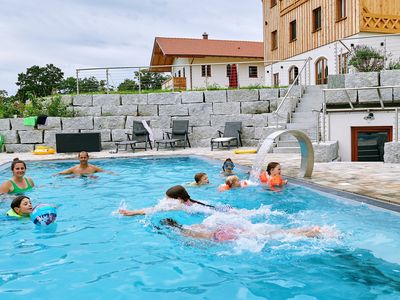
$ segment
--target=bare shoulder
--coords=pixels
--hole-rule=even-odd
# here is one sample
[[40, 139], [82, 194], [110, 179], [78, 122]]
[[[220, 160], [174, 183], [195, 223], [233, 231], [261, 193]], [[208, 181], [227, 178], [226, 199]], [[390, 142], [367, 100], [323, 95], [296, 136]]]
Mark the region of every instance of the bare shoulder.
[[7, 180], [3, 182], [0, 186], [0, 193], [8, 193], [11, 187], [11, 184], [9, 180]]

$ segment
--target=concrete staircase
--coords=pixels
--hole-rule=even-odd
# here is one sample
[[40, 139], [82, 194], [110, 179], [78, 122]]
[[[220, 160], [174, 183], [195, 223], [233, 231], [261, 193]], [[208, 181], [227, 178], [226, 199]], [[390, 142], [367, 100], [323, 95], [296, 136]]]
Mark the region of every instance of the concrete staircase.
[[[317, 127], [317, 113], [312, 111], [315, 110], [321, 111], [323, 100], [323, 94], [322, 89], [327, 87], [323, 85], [317, 86], [308, 86], [305, 92], [298, 103], [294, 113], [292, 113], [291, 122], [286, 124], [286, 129], [293, 129], [300, 130], [306, 133], [314, 143], [316, 141]], [[272, 149], [274, 153], [300, 153], [300, 148], [297, 139], [290, 135], [286, 135], [279, 138], [276, 147]]]

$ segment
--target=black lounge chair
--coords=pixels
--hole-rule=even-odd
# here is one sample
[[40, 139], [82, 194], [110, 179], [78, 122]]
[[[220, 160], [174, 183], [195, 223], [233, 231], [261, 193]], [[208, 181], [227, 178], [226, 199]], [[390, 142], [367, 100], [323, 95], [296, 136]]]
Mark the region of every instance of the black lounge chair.
[[230, 150], [231, 144], [233, 141], [236, 145], [236, 147], [242, 146], [241, 134], [241, 130], [242, 122], [226, 122], [225, 125], [224, 132], [222, 132], [218, 130], [219, 137], [217, 138], [212, 138], [211, 141], [211, 152], [213, 149], [213, 147], [215, 143], [217, 144], [217, 148], [221, 147], [220, 146], [224, 147], [228, 147], [228, 150]]
[[154, 140], [156, 145], [158, 151], [159, 150], [159, 146], [160, 144], [164, 144], [166, 149], [168, 145], [170, 145], [172, 149], [176, 149], [174, 148], [177, 147], [177, 143], [182, 143], [181, 147], [186, 148], [186, 146], [191, 147], [188, 135], [189, 125], [189, 121], [187, 120], [173, 120], [171, 132], [166, 132], [164, 133], [168, 136], [163, 135], [163, 139], [158, 140]]
[[[126, 141], [115, 142], [116, 148], [116, 152], [118, 152], [119, 148], [119, 146], [123, 146], [125, 147], [125, 151], [127, 151], [127, 147], [130, 146], [133, 151], [135, 151], [135, 149], [142, 149], [147, 150], [147, 146], [149, 146], [151, 150], [152, 149], [152, 145], [149, 137], [149, 133], [146, 129], [141, 121], [133, 121], [132, 133], [126, 133], [127, 137]], [[139, 143], [144, 143], [144, 146], [139, 147], [135, 145]], [[150, 121], [146, 121], [148, 125], [149, 127], [150, 125]]]

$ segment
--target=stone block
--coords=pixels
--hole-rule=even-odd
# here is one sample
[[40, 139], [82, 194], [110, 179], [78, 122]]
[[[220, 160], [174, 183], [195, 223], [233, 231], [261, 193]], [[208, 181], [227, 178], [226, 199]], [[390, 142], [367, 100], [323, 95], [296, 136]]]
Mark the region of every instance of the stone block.
[[171, 117], [167, 116], [154, 117], [150, 116], [142, 116], [138, 117], [128, 116], [127, 117], [125, 125], [125, 129], [132, 129], [133, 125], [133, 121], [140, 121], [144, 120], [146, 121], [150, 121], [150, 126], [154, 131], [154, 128], [170, 128], [171, 124]]
[[328, 75], [328, 89], [345, 88], [345, 74], [336, 74], [334, 75]]
[[224, 127], [226, 122], [235, 122], [240, 121], [242, 122], [242, 126], [254, 126], [257, 124], [261, 124], [266, 122], [265, 115], [240, 114], [242, 115], [211, 115], [211, 126], [218, 128], [222, 128]]
[[114, 106], [110, 106], [106, 105], [108, 106], [102, 106], [101, 108], [101, 112], [103, 116], [125, 116], [129, 115], [133, 116], [137, 116], [138, 106], [136, 105], [132, 105]]
[[19, 139], [19, 137], [16, 130], [8, 130], [4, 131], [0, 131], [0, 136], [1, 134], [4, 138], [4, 143], [7, 144], [16, 144], [20, 142]]
[[172, 120], [189, 120], [189, 125], [190, 127], [195, 126], [210, 126], [211, 122], [211, 120], [210, 115], [206, 115], [199, 117], [200, 116], [196, 116], [178, 117], [172, 117]]
[[191, 116], [195, 115], [198, 116], [204, 116], [212, 114], [213, 110], [213, 104], [211, 103], [197, 103], [193, 104], [188, 104], [184, 106], [188, 107], [189, 115]]
[[255, 137], [255, 127], [248, 127], [242, 126], [242, 139], [254, 139]]
[[355, 103], [355, 99], [351, 100], [349, 93], [346, 91], [327, 91], [325, 92], [326, 102], [328, 104], [346, 104], [350, 105], [349, 102], [350, 100], [353, 104]]
[[384, 162], [387, 163], [394, 163], [399, 164], [400, 162], [400, 142], [386, 142], [384, 145]]
[[45, 125], [37, 125], [38, 129], [45, 130], [55, 130], [53, 129], [61, 130], [61, 118], [59, 117], [47, 117]]
[[200, 127], [193, 127], [192, 137], [192, 141], [204, 139], [208, 139], [208, 145], [210, 145], [211, 138], [214, 137], [218, 137], [218, 135], [217, 128], [216, 128], [209, 126], [202, 126]]
[[158, 105], [140, 104], [138, 106], [138, 116], [157, 116], [158, 114]]
[[259, 142], [259, 140], [257, 139], [242, 139], [243, 146], [248, 147], [257, 147]]
[[146, 94], [128, 94], [124, 95], [121, 95], [122, 106], [123, 105], [143, 105], [148, 104], [148, 95]]
[[35, 130], [33, 131], [18, 131], [18, 134], [20, 139], [20, 143], [23, 144], [42, 143], [43, 143], [43, 130]]
[[241, 113], [244, 114], [259, 114], [268, 113], [269, 111], [269, 101], [259, 101], [255, 102], [241, 102]]
[[86, 95], [77, 95], [73, 96], [73, 98], [72, 102], [74, 106], [92, 106], [93, 104], [93, 99], [92, 95], [88, 95], [84, 94]]
[[108, 129], [122, 129], [125, 127], [126, 117], [124, 116], [109, 116], [107, 117], [94, 117], [94, 128], [95, 130]]
[[111, 130], [109, 129], [104, 129], [100, 130], [82, 130], [79, 132], [84, 133], [93, 133], [100, 132], [101, 140], [103, 142], [110, 142], [111, 140]]
[[215, 91], [204, 91], [204, 98], [206, 103], [217, 103], [215, 102], [222, 103], [227, 102], [227, 91], [225, 90], [219, 90]]
[[44, 133], [44, 144], [46, 144], [46, 146], [50, 146], [55, 147], [56, 145], [56, 140], [55, 135], [58, 133], [79, 133], [79, 130], [75, 129], [77, 130], [45, 130]]
[[195, 138], [191, 140], [192, 147], [201, 147], [206, 148], [204, 147], [210, 148], [210, 144], [211, 138], [199, 139], [195, 139]]
[[187, 91], [189, 92], [184, 91], [181, 93], [182, 97], [182, 103], [202, 103], [204, 99], [204, 93], [201, 91]]
[[66, 105], [71, 106], [69, 105], [73, 105], [73, 97], [70, 95], [62, 95], [61, 97], [61, 101]]
[[63, 130], [67, 130], [86, 129], [93, 129], [93, 117], [89, 116], [84, 117], [66, 118], [61, 118], [62, 128]]
[[[380, 72], [380, 82], [381, 86], [400, 86], [400, 70], [386, 70]], [[386, 101], [391, 102], [393, 98], [395, 102], [399, 102], [400, 100], [400, 88], [393, 88], [388, 89], [381, 89], [381, 94], [384, 101]]]
[[279, 88], [279, 97], [281, 98], [285, 96], [288, 90], [288, 88]]
[[35, 148], [35, 144], [6, 144], [5, 147], [5, 151], [9, 153], [21, 153], [32, 152]]
[[113, 129], [111, 132], [111, 138], [113, 142], [121, 141], [125, 141], [127, 140], [127, 136], [126, 133], [131, 131], [124, 129]]
[[190, 113], [188, 113], [188, 108], [187, 106], [179, 105], [159, 105], [159, 116], [186, 116]]
[[0, 119], [0, 131], [6, 131], [11, 129], [11, 126], [10, 119]]
[[13, 119], [9, 119], [11, 123], [11, 129], [14, 130], [21, 130], [30, 131], [34, 130], [34, 127], [30, 126], [25, 126], [23, 123], [23, 118], [11, 118]]
[[181, 93], [177, 92], [170, 92], [166, 93], [152, 93], [148, 94], [148, 104], [152, 104], [169, 105], [180, 104], [181, 102]]
[[216, 115], [239, 115], [240, 113], [240, 103], [238, 102], [229, 102], [224, 103], [213, 103], [213, 114]]
[[74, 112], [79, 116], [101, 116], [101, 107], [99, 106], [94, 107], [92, 106], [79, 106], [81, 107], [76, 106], [75, 108], [74, 106]]
[[326, 141], [328, 142], [320, 143], [313, 143], [314, 153], [314, 158], [315, 162], [330, 162], [334, 160], [338, 157], [338, 151], [339, 147], [337, 141]]
[[[345, 78], [345, 84], [346, 88], [365, 87], [375, 87], [379, 85], [379, 72], [359, 72], [361, 73], [347, 74]], [[371, 90], [362, 90], [358, 91], [358, 98], [360, 103], [373, 102], [379, 102], [378, 92], [375, 88]], [[352, 101], [355, 101], [357, 97], [357, 91], [348, 91], [349, 96]]]
[[259, 99], [259, 94], [257, 89], [252, 89], [248, 90], [228, 90], [227, 93], [227, 101], [230, 102], [241, 102], [258, 101]]
[[[101, 146], [102, 150], [115, 150], [116, 148], [115, 142], [101, 142]], [[130, 149], [129, 147], [128, 149]]]
[[279, 97], [279, 89], [277, 88], [272, 88], [268, 89], [261, 89], [259, 90], [259, 94], [260, 100], [266, 100], [275, 99]]
[[[271, 127], [262, 127], [261, 131], [261, 135], [259, 131], [255, 132], [255, 136], [258, 135], [259, 135], [259, 141], [257, 147], [258, 150], [263, 144], [266, 138], [271, 134], [279, 130], [281, 130], [281, 128]], [[270, 153], [272, 150], [271, 148]]]
[[117, 106], [121, 105], [120, 95], [118, 94], [96, 94], [94, 95], [93, 96], [93, 106]]

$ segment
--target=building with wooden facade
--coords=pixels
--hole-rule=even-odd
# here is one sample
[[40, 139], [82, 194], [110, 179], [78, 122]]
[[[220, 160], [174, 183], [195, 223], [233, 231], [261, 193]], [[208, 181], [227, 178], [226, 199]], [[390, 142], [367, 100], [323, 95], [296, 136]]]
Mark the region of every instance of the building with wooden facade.
[[326, 84], [328, 74], [334, 74], [347, 73], [347, 60], [352, 47], [359, 45], [369, 45], [382, 52], [400, 54], [400, 36], [390, 36], [390, 41], [388, 34], [400, 33], [400, 0], [263, 0], [264, 48], [264, 56], [266, 61], [276, 61], [276, 63], [266, 63], [266, 84], [277, 85], [286, 85], [291, 83], [302, 65], [305, 58], [312, 57], [305, 80], [307, 80], [312, 84]]

